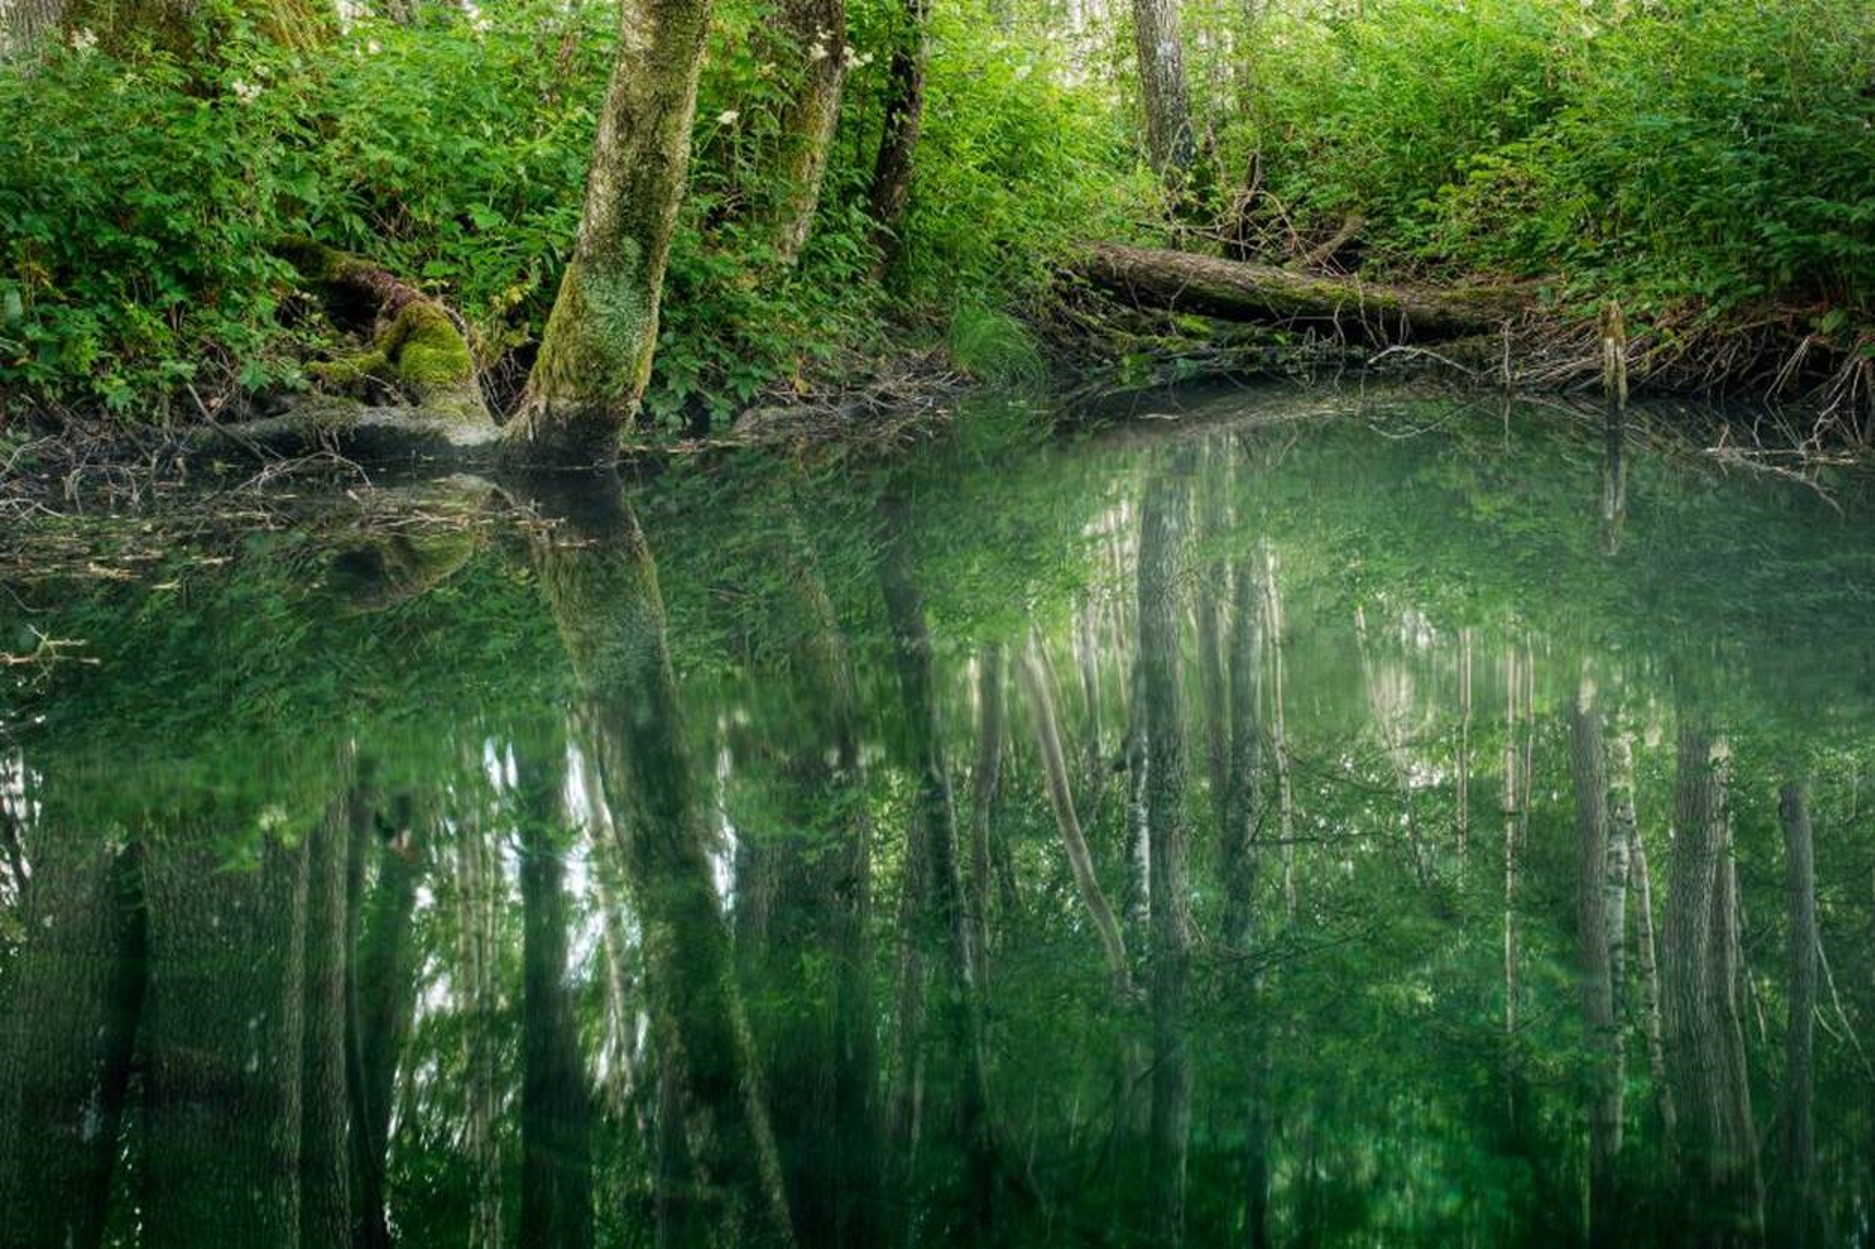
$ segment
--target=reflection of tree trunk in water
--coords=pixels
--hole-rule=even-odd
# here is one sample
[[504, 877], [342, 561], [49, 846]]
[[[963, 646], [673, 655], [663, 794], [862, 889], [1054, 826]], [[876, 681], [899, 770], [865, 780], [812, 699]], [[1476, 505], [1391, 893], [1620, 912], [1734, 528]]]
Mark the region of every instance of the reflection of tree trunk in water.
[[[408, 796], [400, 796], [389, 808], [388, 842], [379, 841], [366, 778], [368, 762], [360, 762], [360, 782], [349, 798], [348, 891], [348, 940], [357, 953], [347, 981], [347, 1061], [352, 1124], [351, 1153], [356, 1226], [361, 1249], [387, 1249], [391, 1243], [386, 1210], [386, 1173], [397, 1070], [410, 1029], [416, 991], [412, 927], [420, 869], [413, 810]], [[375, 845], [379, 849], [376, 881], [368, 901], [362, 898], [366, 851]]]
[[1143, 686], [1144, 672], [1143, 662], [1136, 653], [1129, 674], [1129, 716], [1125, 750], [1128, 792], [1124, 854], [1125, 870], [1121, 899], [1122, 912], [1129, 933], [1137, 945], [1142, 943], [1149, 921], [1151, 885], [1149, 865], [1151, 836], [1147, 799], [1150, 766]]
[[1637, 946], [1642, 998], [1642, 1022], [1648, 1048], [1649, 1068], [1669, 1171], [1675, 1167], [1675, 1149], [1678, 1138], [1678, 1119], [1672, 1085], [1667, 1070], [1656, 932], [1653, 914], [1651, 881], [1644, 841], [1636, 825], [1630, 825], [1631, 870], [1634, 886]]
[[[1220, 595], [1227, 589], [1228, 569], [1224, 559], [1213, 557], [1202, 562], [1196, 579], [1195, 618], [1201, 701], [1204, 719], [1206, 772], [1214, 818], [1220, 828], [1228, 820], [1229, 743], [1228, 736], [1226, 677], [1222, 650], [1223, 606]], [[1222, 539], [1228, 526], [1224, 481], [1220, 481], [1220, 466], [1208, 461], [1201, 485], [1198, 525], [1200, 542], [1213, 543]]]
[[1455, 787], [1458, 861], [1461, 883], [1464, 877], [1469, 855], [1470, 813], [1470, 733], [1473, 714], [1473, 631], [1469, 626], [1459, 629], [1459, 684], [1460, 722], [1455, 774]]
[[1031, 709], [1050, 800], [1077, 888], [1100, 940], [1117, 1003], [1123, 1007], [1131, 995], [1131, 973], [1120, 927], [1101, 887], [1075, 809], [1053, 701], [1034, 654], [1032, 646], [1017, 659], [1018, 678]]
[[777, 822], [767, 843], [772, 890], [768, 911], [768, 944], [758, 963], [764, 1009], [751, 1011], [758, 1048], [765, 1057], [764, 1081], [797, 1237], [802, 1244], [834, 1246], [870, 1243], [874, 1236], [879, 1148], [875, 1095], [877, 1060], [872, 986], [870, 822], [865, 797], [855, 690], [842, 637], [809, 538], [793, 521], [778, 560], [787, 575], [762, 617], [769, 633], [790, 639], [785, 675], [758, 691], [756, 728], [780, 755], [771, 774], [775, 800], [761, 805]]
[[1408, 743], [1402, 730], [1401, 713], [1404, 703], [1400, 693], [1390, 694], [1372, 654], [1364, 607], [1357, 604], [1355, 616], [1357, 645], [1369, 709], [1388, 760], [1399, 796], [1401, 822], [1406, 834], [1417, 882], [1423, 887], [1430, 883], [1430, 862], [1414, 816]]
[[1091, 784], [1099, 784], [1103, 767], [1104, 739], [1102, 729], [1100, 654], [1098, 643], [1098, 605], [1092, 594], [1088, 593], [1082, 597], [1076, 616], [1077, 640], [1076, 644], [1086, 716], [1084, 727], [1083, 768]]
[[566, 752], [557, 721], [547, 721], [552, 730], [514, 742], [523, 926], [521, 1161], [519, 1243], [529, 1249], [585, 1249], [593, 1240], [591, 1132], [591, 1092], [580, 1047], [574, 999], [568, 984], [568, 922], [562, 858], [573, 831], [564, 814]]
[[1504, 819], [1504, 917], [1503, 921], [1504, 1005], [1504, 1024], [1507, 1035], [1514, 1037], [1518, 1026], [1518, 938], [1515, 907], [1517, 876], [1516, 862], [1518, 819], [1522, 798], [1519, 770], [1520, 757], [1517, 742], [1524, 661], [1520, 662], [1519, 650], [1514, 642], [1507, 649], [1505, 663], [1506, 708], [1502, 779], [1501, 808]]
[[[590, 862], [594, 899], [599, 911], [600, 944], [603, 959], [605, 1015], [603, 1052], [603, 1090], [607, 1109], [615, 1116], [624, 1116], [632, 1110], [632, 1090], [637, 1087], [643, 1058], [638, 1046], [633, 990], [632, 943], [628, 937], [618, 848], [598, 770], [597, 755], [583, 716], [576, 712], [568, 717], [568, 732], [576, 750], [578, 788], [585, 808], [584, 832]], [[640, 1114], [640, 1129], [647, 1123]]]
[[1283, 612], [1279, 582], [1277, 553], [1267, 541], [1264, 545], [1263, 594], [1265, 619], [1264, 632], [1270, 656], [1270, 727], [1272, 751], [1277, 780], [1285, 917], [1290, 924], [1294, 923], [1297, 911], [1296, 856], [1291, 760], [1286, 729], [1286, 672], [1283, 639]]
[[41, 1249], [46, 1246], [94, 1249], [100, 1242], [112, 1177], [120, 1147], [118, 1132], [144, 984], [144, 918], [137, 895], [137, 852], [102, 834], [63, 826], [43, 810], [33, 825], [25, 825], [32, 875], [20, 881], [18, 912], [20, 941], [6, 970], [7, 1008], [0, 1021], [0, 1245], [8, 1249]]
[[1625, 423], [1623, 415], [1617, 411], [1610, 411], [1605, 426], [1604, 484], [1601, 520], [1601, 546], [1604, 554], [1616, 555], [1621, 547], [1627, 512], [1627, 468], [1624, 452]]
[[1190, 506], [1191, 449], [1181, 447], [1147, 486], [1142, 518], [1139, 563], [1139, 641], [1148, 754], [1147, 804], [1150, 822], [1150, 947], [1153, 1056], [1149, 1191], [1154, 1210], [1156, 1240], [1164, 1245], [1183, 1240], [1192, 1076], [1185, 1029], [1190, 957], [1186, 730], [1178, 658], [1183, 576]]
[[793, 1243], [785, 1192], [736, 979], [732, 949], [712, 877], [707, 823], [682, 725], [655, 565], [615, 474], [589, 479], [544, 479], [534, 484], [543, 492], [564, 490], [570, 541], [544, 540], [538, 550], [542, 581], [579, 685], [591, 709], [597, 757], [642, 925], [647, 996], [661, 1071], [675, 1082], [670, 1099], [682, 1119], [691, 1192], [711, 1209], [690, 1208], [684, 1236], [727, 1244], [773, 1246]]
[[458, 912], [457, 1006], [464, 1023], [467, 1112], [465, 1116], [464, 1147], [471, 1175], [470, 1249], [498, 1249], [502, 1235], [500, 1141], [496, 1134], [499, 1106], [493, 1032], [497, 1005], [494, 920], [498, 910], [500, 875], [490, 837], [481, 819], [482, 756], [465, 746], [461, 779], [467, 788], [455, 830], [456, 876]]
[[1788, 955], [1788, 1008], [1785, 1069], [1784, 1210], [1783, 1246], [1802, 1249], [1819, 1241], [1819, 1215], [1814, 1135], [1813, 1022], [1816, 1009], [1818, 936], [1812, 834], [1806, 783], [1789, 781], [1780, 788], [1780, 811], [1787, 857]]
[[976, 975], [979, 986], [987, 993], [989, 940], [988, 897], [991, 870], [991, 810], [999, 780], [1004, 729], [1003, 686], [1003, 651], [997, 643], [986, 644], [979, 657], [977, 748], [972, 772], [970, 868], [968, 897]]
[[1627, 900], [1632, 869], [1631, 848], [1635, 839], [1636, 814], [1634, 802], [1631, 734], [1622, 729], [1610, 746], [1607, 811], [1607, 840], [1605, 860], [1604, 907], [1610, 981], [1610, 1008], [1613, 1028], [1609, 1038], [1610, 1087], [1605, 1091], [1609, 1099], [1613, 1150], [1618, 1156], [1624, 1147], [1627, 1034], [1626, 1022], [1627, 974]]
[[[301, 1188], [301, 1242], [305, 1247], [347, 1245], [352, 1233], [347, 1024], [350, 921], [347, 873], [352, 836], [350, 784], [346, 784], [340, 796], [330, 803], [323, 819], [307, 836], [307, 863], [304, 1030], [301, 1073], [302, 1123], [300, 1170]], [[350, 773], [350, 759], [344, 759], [342, 772]]]
[[[1231, 733], [1227, 817], [1221, 834], [1220, 859], [1223, 870], [1223, 942], [1228, 950], [1253, 954], [1257, 937], [1255, 902], [1258, 868], [1256, 840], [1263, 797], [1262, 727], [1260, 717], [1264, 655], [1255, 566], [1249, 559], [1234, 560], [1229, 710]], [[1244, 1180], [1247, 1232], [1251, 1249], [1266, 1249], [1270, 1242], [1270, 1035], [1262, 1010], [1261, 977], [1251, 981], [1253, 1042]]]
[[1616, 1024], [1609, 943], [1608, 886], [1609, 839], [1608, 788], [1604, 731], [1593, 682], [1585, 671], [1571, 710], [1571, 763], [1576, 815], [1576, 907], [1579, 984], [1585, 1043], [1591, 1057], [1589, 1243], [1593, 1246], [1613, 1245], [1618, 1237], [1619, 1199], [1617, 1191], [1621, 1112], [1619, 1076], [1614, 1059]]
[[925, 1052], [924, 1045], [928, 972], [925, 962], [921, 929], [929, 890], [927, 840], [922, 814], [914, 809], [908, 816], [899, 903], [895, 920], [896, 949], [895, 954], [891, 1061], [888, 1090], [887, 1132], [894, 1198], [905, 1200], [910, 1189], [919, 1139], [922, 1131]]
[[1682, 1121], [1683, 1216], [1699, 1245], [1730, 1246], [1756, 1242], [1759, 1224], [1756, 1143], [1742, 1061], [1742, 1038], [1734, 979], [1735, 957], [1727, 949], [1731, 935], [1727, 864], [1726, 749], [1697, 726], [1681, 726], [1675, 792], [1675, 836], [1670, 865], [1663, 961], [1668, 1055]]
[[956, 823], [937, 710], [932, 644], [920, 589], [914, 579], [904, 501], [887, 497], [878, 507], [884, 530], [877, 569], [891, 632], [904, 712], [906, 752], [918, 775], [916, 800], [923, 827], [931, 913], [927, 928], [944, 955], [941, 1019], [961, 1066], [957, 1120], [968, 1169], [970, 1216], [981, 1226], [988, 1220], [993, 1184], [986, 1059], [980, 1006], [973, 977], [970, 938], [957, 851]]
[[230, 847], [205, 826], [159, 833], [145, 844], [149, 974], [142, 1038], [145, 1059], [142, 1242], [149, 1249], [204, 1246], [292, 1246], [298, 1242], [300, 1213], [301, 1053], [306, 860], [303, 847], [288, 849], [268, 836], [258, 848], [258, 866], [238, 869], [227, 864]]

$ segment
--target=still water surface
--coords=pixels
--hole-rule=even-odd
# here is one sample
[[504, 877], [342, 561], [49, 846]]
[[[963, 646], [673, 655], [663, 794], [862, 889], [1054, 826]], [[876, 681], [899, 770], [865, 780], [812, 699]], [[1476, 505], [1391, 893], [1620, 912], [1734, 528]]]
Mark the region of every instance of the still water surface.
[[1854, 480], [1815, 489], [1630, 428], [1612, 431], [1542, 408], [1277, 390], [1153, 399], [1158, 419], [1096, 436], [1040, 441], [1007, 413], [901, 467], [676, 466], [642, 480], [490, 485], [469, 478], [90, 524], [0, 580], [0, 1246], [936, 1246], [1869, 1245], [1875, 1177], [1875, 515]]

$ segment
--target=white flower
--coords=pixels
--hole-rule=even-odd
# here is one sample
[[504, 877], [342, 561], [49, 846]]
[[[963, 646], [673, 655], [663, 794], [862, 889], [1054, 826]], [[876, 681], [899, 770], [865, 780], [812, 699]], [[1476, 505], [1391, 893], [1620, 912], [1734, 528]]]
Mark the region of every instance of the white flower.
[[739, 117], [739, 111], [731, 109], [721, 112], [717, 119], [719, 125], [727, 126], [735, 123]]
[[471, 27], [478, 34], [486, 33], [492, 29], [492, 23], [486, 16], [478, 14], [471, 21]]
[[254, 103], [262, 93], [262, 88], [258, 85], [237, 80], [230, 84], [232, 92], [241, 104], [246, 105]]
[[861, 55], [852, 45], [848, 44], [843, 48], [844, 64], [848, 70], [862, 68], [872, 63], [873, 59], [873, 54], [869, 52]]
[[74, 49], [80, 52], [89, 52], [97, 46], [98, 39], [95, 33], [88, 28], [81, 28], [72, 35], [71, 44]]
[[829, 54], [828, 48], [821, 42], [817, 41], [809, 48], [809, 60], [818, 62], [827, 58]]
[[381, 44], [375, 40], [369, 40], [366, 45], [366, 50], [368, 54], [375, 55], [382, 51]]

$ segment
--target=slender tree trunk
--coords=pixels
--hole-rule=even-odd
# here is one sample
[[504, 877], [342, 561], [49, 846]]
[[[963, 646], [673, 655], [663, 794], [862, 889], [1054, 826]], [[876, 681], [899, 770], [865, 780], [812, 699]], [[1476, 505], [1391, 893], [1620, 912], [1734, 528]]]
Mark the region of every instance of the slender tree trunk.
[[3, 1249], [38, 1249], [48, 1246], [94, 1249], [101, 1243], [107, 1202], [121, 1147], [119, 1127], [144, 989], [145, 922], [141, 906], [137, 851], [108, 836], [67, 826], [43, 810], [35, 824], [22, 826], [32, 873], [19, 881], [19, 944], [5, 970], [7, 1009], [0, 1017], [0, 1228]]
[[498, 1133], [500, 1102], [494, 1033], [497, 1008], [495, 917], [499, 914], [502, 890], [497, 858], [482, 818], [480, 780], [481, 756], [465, 746], [462, 774], [470, 780], [464, 808], [458, 814], [455, 841], [458, 915], [457, 1008], [463, 1022], [467, 1109], [464, 1120], [464, 1150], [473, 1179], [469, 1226], [470, 1249], [500, 1249], [503, 1231], [501, 1142]]
[[1652, 888], [1644, 841], [1637, 826], [1629, 826], [1636, 919], [1636, 931], [1642, 1000], [1642, 1024], [1647, 1043], [1649, 1068], [1669, 1171], [1674, 1169], [1674, 1153], [1679, 1133], [1676, 1105], [1666, 1063], [1661, 989], [1652, 901]]
[[1471, 750], [1470, 735], [1473, 716], [1473, 631], [1469, 626], [1459, 629], [1459, 688], [1460, 718], [1459, 739], [1455, 764], [1455, 791], [1459, 873], [1463, 880], [1469, 857], [1470, 823], [1470, 780]]
[[1191, 451], [1182, 447], [1148, 485], [1142, 520], [1139, 571], [1140, 657], [1149, 755], [1147, 797], [1151, 837], [1150, 991], [1153, 1020], [1153, 1059], [1150, 1178], [1156, 1241], [1171, 1246], [1181, 1242], [1184, 1234], [1192, 1074], [1185, 1030], [1190, 961], [1186, 728], [1178, 659], [1185, 553], [1190, 523]]
[[912, 573], [907, 520], [902, 500], [888, 498], [879, 505], [885, 533], [878, 567], [905, 714], [907, 757], [917, 771], [917, 803], [923, 822], [934, 939], [945, 959], [940, 1018], [961, 1066], [957, 1122], [968, 1170], [970, 1216], [979, 1228], [988, 1224], [993, 1186], [987, 1066], [980, 1001], [973, 977], [970, 934], [957, 851], [956, 821], [938, 716], [932, 646], [922, 595]]
[[1518, 815], [1523, 799], [1517, 736], [1522, 714], [1521, 698], [1525, 660], [1521, 664], [1517, 646], [1513, 643], [1506, 652], [1505, 673], [1506, 707], [1501, 808], [1504, 819], [1504, 916], [1503, 920], [1504, 1022], [1506, 1035], [1514, 1037], [1518, 1028], [1519, 967], [1519, 945], [1516, 916]]
[[574, 996], [568, 981], [568, 920], [562, 860], [573, 829], [564, 812], [566, 750], [557, 723], [535, 740], [515, 741], [523, 934], [521, 1157], [519, 1243], [531, 1249], [586, 1249], [593, 1244], [591, 1088], [580, 1046]]
[[621, 432], [634, 415], [649, 380], [658, 333], [659, 304], [677, 212], [686, 183], [701, 58], [709, 22], [710, 0], [622, 0], [618, 56], [600, 113], [580, 227], [529, 381], [522, 409], [504, 435], [512, 454], [528, 462], [558, 465], [606, 463], [615, 457]]
[[1053, 701], [1034, 655], [1032, 646], [1018, 660], [1018, 676], [1035, 722], [1038, 744], [1051, 802], [1078, 891], [1099, 937], [1117, 1002], [1123, 1006], [1132, 996], [1131, 972], [1120, 927], [1101, 887], [1075, 809]]
[[881, 267], [889, 266], [900, 248], [902, 220], [911, 188], [915, 155], [922, 129], [928, 40], [929, 0], [903, 0], [895, 39], [888, 66], [885, 94], [885, 123], [873, 170], [869, 194], [870, 213], [874, 223], [874, 241], [881, 254]]
[[969, 904], [977, 982], [987, 993], [989, 936], [988, 900], [991, 865], [991, 810], [1000, 776], [1004, 729], [1003, 683], [1003, 653], [999, 644], [986, 644], [979, 658], [977, 751], [972, 772]]
[[1196, 152], [1184, 66], [1178, 0], [1133, 0], [1136, 48], [1148, 151], [1153, 167], [1175, 190], [1181, 189], [1195, 162]]
[[215, 829], [200, 826], [160, 832], [146, 842], [144, 881], [147, 904], [149, 976], [142, 1037], [145, 1062], [142, 1244], [150, 1249], [299, 1245], [300, 1211], [301, 1068], [306, 860], [303, 848], [288, 849], [269, 838], [259, 849], [257, 867], [231, 870]]
[[1576, 810], [1577, 882], [1577, 941], [1583, 1028], [1593, 1070], [1589, 1112], [1590, 1134], [1590, 1196], [1589, 1243], [1593, 1246], [1613, 1246], [1619, 1237], [1618, 1161], [1620, 1126], [1620, 1089], [1614, 1059], [1616, 1023], [1609, 943], [1608, 884], [1609, 828], [1604, 731], [1594, 683], [1585, 673], [1571, 712], [1572, 772]]
[[[1195, 618], [1201, 704], [1204, 717], [1206, 775], [1215, 822], [1220, 829], [1228, 820], [1229, 754], [1228, 698], [1222, 640], [1225, 595], [1230, 591], [1227, 562], [1216, 556], [1207, 559], [1198, 571], [1195, 595]], [[1214, 543], [1227, 531], [1227, 500], [1219, 466], [1210, 460], [1209, 448], [1200, 490], [1199, 521], [1200, 540]]]
[[1758, 1238], [1756, 1140], [1747, 1105], [1734, 1081], [1731, 1048], [1740, 1031], [1732, 963], [1726, 951], [1729, 901], [1726, 880], [1726, 752], [1698, 726], [1681, 726], [1675, 800], [1676, 834], [1671, 862], [1663, 964], [1668, 1058], [1682, 1120], [1683, 1215], [1693, 1243], [1717, 1247], [1751, 1244]]
[[1076, 621], [1076, 645], [1085, 711], [1083, 755], [1085, 772], [1097, 785], [1103, 769], [1104, 747], [1102, 727], [1102, 704], [1097, 606], [1092, 595], [1082, 598]]
[[[736, 980], [733, 951], [712, 875], [709, 832], [682, 721], [655, 564], [615, 474], [590, 479], [539, 478], [530, 483], [543, 507], [567, 521], [565, 540], [544, 540], [537, 550], [541, 579], [582, 694], [590, 706], [601, 773], [642, 926], [647, 998], [660, 1070], [674, 1082], [661, 1122], [681, 1119], [692, 1191], [712, 1202], [707, 1226], [720, 1244], [785, 1247], [793, 1241], [785, 1190], [750, 1035]], [[688, 1220], [701, 1219], [706, 1211], [685, 1209]]]
[[793, 65], [779, 113], [779, 149], [774, 167], [764, 173], [774, 188], [767, 210], [767, 237], [781, 266], [793, 265], [810, 234], [838, 119], [847, 61], [845, 0], [782, 0], [777, 14], [787, 45], [780, 55]]
[[1819, 1242], [1819, 1208], [1815, 1153], [1813, 1023], [1816, 1010], [1818, 936], [1812, 834], [1806, 783], [1786, 782], [1779, 793], [1787, 863], [1788, 951], [1788, 1007], [1785, 1072], [1784, 1179], [1782, 1199], [1785, 1216], [1781, 1242], [1790, 1249], [1804, 1249]]
[[1145, 666], [1142, 658], [1135, 653], [1129, 676], [1128, 730], [1125, 751], [1127, 775], [1127, 810], [1123, 851], [1125, 867], [1121, 903], [1126, 926], [1136, 945], [1141, 944], [1149, 923], [1151, 885], [1150, 864], [1151, 832], [1147, 800], [1150, 765], [1149, 744], [1143, 683]]
[[1265, 542], [1263, 578], [1264, 633], [1270, 653], [1270, 734], [1277, 782], [1283, 893], [1286, 922], [1293, 925], [1296, 919], [1298, 900], [1296, 882], [1297, 849], [1295, 843], [1293, 789], [1291, 775], [1291, 760], [1286, 727], [1286, 664], [1283, 640], [1284, 626], [1277, 554], [1273, 546]]

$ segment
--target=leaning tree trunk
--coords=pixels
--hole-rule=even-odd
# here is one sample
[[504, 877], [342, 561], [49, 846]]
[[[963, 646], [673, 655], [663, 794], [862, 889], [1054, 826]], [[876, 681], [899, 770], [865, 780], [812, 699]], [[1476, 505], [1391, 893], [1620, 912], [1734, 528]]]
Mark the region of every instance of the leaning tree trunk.
[[928, 25], [930, 0], [902, 0], [895, 40], [888, 67], [885, 100], [885, 120], [868, 193], [869, 210], [874, 224], [873, 240], [880, 253], [882, 268], [890, 264], [900, 248], [902, 219], [910, 195], [916, 150], [921, 136], [929, 45]]
[[1788, 1014], [1786, 1043], [1783, 1213], [1784, 1223], [1782, 1244], [1791, 1249], [1803, 1249], [1818, 1242], [1818, 1197], [1815, 1154], [1813, 1022], [1816, 1009], [1818, 940], [1812, 832], [1806, 784], [1790, 781], [1780, 789], [1780, 806], [1787, 859], [1788, 951]]
[[1000, 645], [992, 642], [984, 647], [979, 657], [978, 686], [978, 728], [975, 759], [971, 777], [969, 906], [977, 980], [981, 991], [988, 992], [989, 910], [988, 900], [991, 870], [991, 812], [1000, 777], [1004, 729], [1003, 672], [1003, 652]]
[[0, 1017], [0, 1243], [6, 1249], [40, 1249], [43, 1245], [94, 1249], [101, 1241], [108, 1197], [120, 1149], [118, 1128], [131, 1069], [132, 1047], [143, 990], [143, 916], [137, 901], [137, 853], [110, 836], [70, 827], [42, 812], [26, 834], [32, 876], [20, 881], [18, 945], [5, 969], [7, 1010]]
[[1190, 972], [1188, 753], [1178, 651], [1190, 501], [1191, 450], [1181, 447], [1148, 485], [1142, 519], [1138, 579], [1140, 651], [1148, 754], [1147, 801], [1150, 825], [1150, 993], [1153, 1028], [1150, 1185], [1158, 1243], [1174, 1245], [1183, 1241], [1192, 1077], [1185, 1018]]
[[1133, 0], [1136, 48], [1149, 156], [1154, 168], [1175, 191], [1181, 189], [1197, 158], [1183, 58], [1178, 0]]
[[663, 279], [687, 173], [701, 59], [710, 11], [710, 0], [623, 0], [617, 60], [600, 114], [581, 222], [519, 413], [507, 428], [506, 439], [513, 456], [533, 464], [595, 464], [610, 461], [648, 383], [657, 337]]
[[685, 1220], [709, 1225], [720, 1244], [785, 1247], [793, 1242], [785, 1189], [736, 976], [733, 950], [712, 875], [710, 834], [683, 724], [655, 564], [617, 476], [608, 472], [595, 480], [542, 478], [533, 483], [545, 508], [567, 521], [564, 538], [545, 538], [537, 549], [542, 583], [593, 725], [595, 751], [641, 925], [646, 995], [661, 1078], [671, 1082], [660, 1108], [660, 1123], [682, 1126], [682, 1151], [691, 1190], [710, 1206], [679, 1210]]
[[779, 264], [792, 266], [809, 237], [835, 133], [847, 65], [845, 0], [783, 0], [777, 13], [788, 45], [782, 54], [797, 65], [781, 106], [779, 148], [774, 166], [763, 172], [772, 185], [765, 232]]

